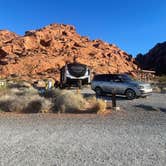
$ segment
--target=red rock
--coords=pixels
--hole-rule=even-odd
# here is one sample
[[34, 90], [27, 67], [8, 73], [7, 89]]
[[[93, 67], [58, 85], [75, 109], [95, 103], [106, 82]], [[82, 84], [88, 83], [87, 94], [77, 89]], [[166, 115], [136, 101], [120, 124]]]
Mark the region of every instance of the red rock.
[[5, 43], [11, 42], [12, 40], [13, 39], [19, 36], [14, 33], [7, 30], [0, 30], [0, 47]]
[[[22, 79], [26, 79], [30, 80], [35, 79], [42, 79], [47, 77], [51, 78], [59, 79], [59, 69], [67, 62], [73, 62], [73, 58], [76, 56], [78, 62], [84, 63], [92, 68], [93, 72], [98, 73], [113, 73], [118, 72], [122, 73], [127, 72], [131, 72], [137, 68], [132, 57], [125, 52], [121, 50], [115, 45], [107, 43], [101, 40], [89, 40], [88, 37], [83, 37], [78, 34], [73, 26], [60, 24], [52, 24], [40, 29], [31, 31], [27, 31], [24, 36], [20, 37], [8, 31], [4, 31], [9, 35], [0, 35], [0, 54], [1, 60], [0, 66], [1, 76], [7, 77], [13, 74], [19, 75]], [[3, 60], [8, 63], [2, 64]]]

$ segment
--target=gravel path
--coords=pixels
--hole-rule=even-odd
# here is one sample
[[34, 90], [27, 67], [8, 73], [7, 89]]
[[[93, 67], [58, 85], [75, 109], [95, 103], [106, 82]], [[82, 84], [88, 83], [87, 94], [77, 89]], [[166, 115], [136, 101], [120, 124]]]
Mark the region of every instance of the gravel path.
[[108, 116], [99, 116], [94, 114], [88, 115], [74, 115], [68, 114], [64, 115], [50, 114], [30, 114], [26, 115], [16, 114], [0, 114], [0, 166], [69, 166], [166, 166], [166, 111], [165, 94], [154, 94], [146, 99], [137, 99], [133, 101], [129, 101], [119, 97], [118, 104], [121, 108], [121, 112], [114, 112]]

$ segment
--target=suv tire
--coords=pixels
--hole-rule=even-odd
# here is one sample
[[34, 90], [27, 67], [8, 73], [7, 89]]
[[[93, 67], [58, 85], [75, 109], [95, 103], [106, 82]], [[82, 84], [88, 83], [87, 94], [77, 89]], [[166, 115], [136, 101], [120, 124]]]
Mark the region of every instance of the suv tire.
[[127, 98], [127, 99], [131, 100], [136, 98], [136, 94], [134, 90], [130, 89], [127, 89], [125, 93], [125, 94]]

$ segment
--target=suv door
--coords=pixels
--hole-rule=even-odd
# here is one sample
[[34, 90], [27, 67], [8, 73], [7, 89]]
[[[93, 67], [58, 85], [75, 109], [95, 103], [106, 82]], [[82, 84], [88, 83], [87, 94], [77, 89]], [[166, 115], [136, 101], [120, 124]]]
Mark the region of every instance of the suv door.
[[126, 84], [121, 78], [119, 75], [113, 75], [113, 82], [114, 88], [117, 94], [124, 94], [126, 89]]
[[92, 81], [91, 85], [93, 90], [97, 89], [95, 88], [98, 87], [101, 89], [103, 90], [101, 91], [105, 91], [105, 75], [96, 75]]
[[112, 75], [106, 75], [104, 86], [105, 88], [104, 87], [105, 91], [105, 92], [110, 93], [112, 93], [114, 89], [115, 84], [114, 86], [114, 84]]
[[103, 90], [101, 91], [107, 92], [107, 87], [106, 89], [107, 81], [107, 76], [105, 75], [101, 75], [100, 78], [100, 82], [99, 87]]

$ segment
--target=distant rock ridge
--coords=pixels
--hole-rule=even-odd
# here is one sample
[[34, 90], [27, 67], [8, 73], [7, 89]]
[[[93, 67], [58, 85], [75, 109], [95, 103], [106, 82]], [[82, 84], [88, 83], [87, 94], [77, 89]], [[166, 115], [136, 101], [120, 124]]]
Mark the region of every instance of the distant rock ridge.
[[136, 56], [136, 60], [139, 65], [142, 69], [152, 70], [156, 71], [156, 73], [160, 75], [162, 74], [166, 74], [166, 42], [162, 42], [164, 43], [159, 43], [154, 46], [149, 52], [144, 55], [143, 54], [139, 54]]
[[93, 72], [98, 73], [114, 73], [118, 72], [122, 73], [127, 72], [131, 72], [137, 68], [133, 58], [124, 51], [118, 48], [116, 45], [107, 43], [101, 40], [89, 40], [89, 38], [85, 36], [80, 36], [76, 31], [74, 26], [61, 24], [52, 24], [36, 30], [26, 31], [24, 36], [20, 36], [12, 32], [5, 30], [0, 30], [0, 75], [3, 77], [8, 77], [12, 75], [15, 75], [27, 80], [32, 79], [38, 79], [50, 77], [57, 79], [59, 79], [59, 72], [61, 67], [67, 62], [72, 62], [74, 57], [77, 57], [78, 62], [86, 64], [92, 68]]

